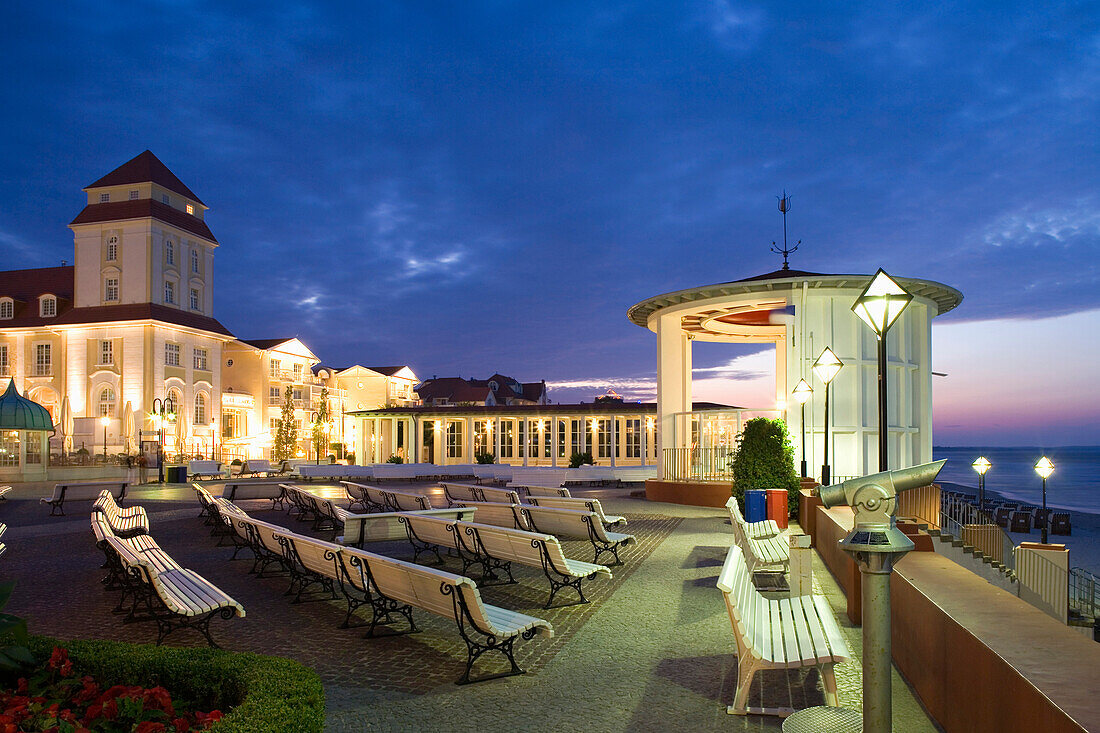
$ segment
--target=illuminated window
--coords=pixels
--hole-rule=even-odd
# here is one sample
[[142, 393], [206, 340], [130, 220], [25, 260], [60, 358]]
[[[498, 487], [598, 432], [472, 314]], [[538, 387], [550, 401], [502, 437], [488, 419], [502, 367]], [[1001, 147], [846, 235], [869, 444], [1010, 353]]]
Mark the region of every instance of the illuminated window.
[[625, 457], [630, 458], [637, 458], [641, 457], [641, 419], [629, 419], [625, 421], [626, 436], [625, 445]]
[[102, 203], [109, 202], [110, 200], [110, 194], [108, 193], [101, 193], [99, 199], [101, 204]]
[[100, 340], [99, 359], [99, 365], [113, 365], [113, 342], [109, 340]]
[[115, 402], [116, 402], [114, 390], [109, 386], [103, 388], [99, 394], [98, 405], [98, 416], [105, 417], [113, 418], [115, 415]]
[[5, 343], [0, 346], [0, 376], [10, 376], [10, 367], [8, 346]]
[[181, 400], [181, 396], [178, 390], [172, 389], [168, 393], [165, 399], [165, 414], [172, 416], [173, 421], [178, 410]]
[[0, 467], [7, 467], [18, 466], [20, 462], [21, 445], [20, 438], [20, 431], [16, 430], [4, 430], [0, 432]]
[[117, 257], [118, 241], [117, 237], [112, 236], [112, 237], [108, 239], [106, 251], [106, 261], [117, 261]]
[[597, 421], [597, 435], [598, 457], [606, 458], [611, 456], [611, 420], [607, 419], [601, 419]]
[[446, 429], [446, 436], [447, 456], [450, 458], [462, 458], [464, 446], [463, 435], [464, 421], [454, 421], [447, 424]]
[[192, 288], [190, 290], [190, 308], [193, 310], [200, 310], [200, 298], [198, 289]]
[[130, 190], [129, 193], [129, 199], [132, 200], [137, 200], [139, 197], [139, 190]]
[[109, 277], [104, 279], [104, 302], [117, 302], [119, 299], [119, 279], [116, 277]]
[[165, 343], [165, 366], [180, 366], [180, 345], [177, 343]]
[[13, 300], [9, 298], [0, 300], [0, 319], [9, 319], [13, 318], [13, 313], [14, 307]]
[[194, 420], [193, 425], [199, 426], [207, 424], [206, 411], [206, 397], [202, 392], [195, 395], [194, 412]]
[[186, 213], [192, 215], [194, 214], [194, 209], [193, 205], [189, 204], [187, 204], [185, 208], [186, 208]]
[[293, 375], [294, 381], [301, 381], [302, 376], [303, 368], [302, 364], [298, 363], [292, 364]]
[[164, 302], [170, 304], [175, 304], [175, 283], [171, 281], [165, 281]]
[[41, 299], [40, 304], [40, 315], [43, 317], [52, 317], [56, 316], [57, 310], [57, 302], [55, 297], [49, 296]]
[[35, 344], [35, 376], [50, 376], [52, 371], [52, 356], [50, 344]]
[[193, 368], [197, 370], [206, 371], [208, 370], [208, 351], [205, 349], [199, 349], [197, 348], [193, 350]]
[[279, 387], [269, 387], [269, 405], [276, 405], [280, 404], [281, 394]]
[[274, 358], [270, 360], [270, 377], [274, 379], [279, 379], [281, 375], [280, 373], [281, 369], [281, 364], [280, 360]]
[[562, 458], [566, 457], [566, 445], [568, 425], [567, 421], [563, 420], [558, 420], [558, 457]]
[[514, 453], [513, 442], [515, 434], [515, 423], [511, 420], [503, 420], [500, 425], [501, 453], [501, 457], [505, 457], [509, 458], [514, 457]]

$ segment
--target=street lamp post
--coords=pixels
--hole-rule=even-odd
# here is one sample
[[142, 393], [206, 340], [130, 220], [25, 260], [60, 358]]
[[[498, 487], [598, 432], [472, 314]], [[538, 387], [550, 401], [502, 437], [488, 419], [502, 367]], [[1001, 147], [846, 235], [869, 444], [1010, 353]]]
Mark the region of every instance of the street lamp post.
[[1049, 519], [1046, 504], [1046, 483], [1047, 479], [1054, 471], [1054, 464], [1044, 454], [1034, 466], [1035, 471], [1042, 477], [1042, 502], [1043, 522], [1041, 536], [1042, 543], [1046, 544], [1048, 540], [1048, 533]]
[[843, 363], [830, 348], [826, 347], [812, 366], [815, 375], [825, 384], [824, 429], [824, 446], [823, 463], [821, 469], [821, 482], [824, 487], [830, 485], [831, 475], [829, 461], [829, 388], [830, 384], [842, 367]]
[[100, 419], [100, 423], [103, 428], [103, 434], [104, 438], [103, 445], [103, 454], [106, 462], [107, 456], [107, 429], [111, 419], [107, 416], [102, 416]]
[[154, 398], [152, 406], [157, 426], [158, 434], [158, 482], [164, 484], [164, 475], [163, 466], [164, 452], [163, 448], [164, 442], [164, 425], [167, 415], [173, 414], [167, 411], [167, 407], [165, 399], [161, 398]]
[[805, 408], [805, 403], [812, 395], [812, 388], [806, 380], [802, 377], [792, 392], [793, 397], [800, 405], [800, 420], [802, 435], [802, 440], [801, 477], [806, 478], [808, 474], [807, 468], [806, 447]]
[[876, 334], [878, 341], [879, 446], [879, 472], [888, 471], [888, 425], [887, 402], [887, 332], [902, 312], [912, 300], [913, 296], [895, 282], [880, 268], [873, 277], [871, 281], [853, 305], [852, 309]]
[[979, 476], [979, 512], [984, 511], [984, 491], [985, 481], [984, 476], [991, 466], [990, 461], [983, 456], [976, 459], [972, 464], [972, 466]]

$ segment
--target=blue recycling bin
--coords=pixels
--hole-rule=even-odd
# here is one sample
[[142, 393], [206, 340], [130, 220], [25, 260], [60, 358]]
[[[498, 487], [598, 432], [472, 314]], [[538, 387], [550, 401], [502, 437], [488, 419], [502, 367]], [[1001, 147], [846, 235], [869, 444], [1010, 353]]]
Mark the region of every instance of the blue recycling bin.
[[745, 493], [745, 520], [750, 523], [763, 521], [767, 518], [766, 503], [766, 492], [763, 490], [747, 490]]

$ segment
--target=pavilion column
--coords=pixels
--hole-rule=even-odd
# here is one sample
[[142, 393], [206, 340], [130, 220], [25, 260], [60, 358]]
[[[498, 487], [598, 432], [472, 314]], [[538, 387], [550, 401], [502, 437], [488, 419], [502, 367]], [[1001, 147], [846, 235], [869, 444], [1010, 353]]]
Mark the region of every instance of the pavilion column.
[[559, 425], [560, 421], [557, 417], [551, 418], [551, 449], [550, 453], [551, 461], [551, 466], [556, 468], [558, 463]]
[[410, 457], [410, 462], [420, 463], [420, 456], [419, 423], [418, 418], [414, 416], [410, 418], [409, 439], [410, 441], [408, 453]]
[[397, 441], [398, 429], [397, 427], [399, 419], [396, 417], [392, 417], [389, 422], [390, 432], [390, 453], [394, 454], [398, 454], [398, 445]]
[[446, 419], [436, 420], [433, 435], [433, 455], [436, 465], [445, 465], [445, 460], [442, 453], [441, 447], [443, 443], [443, 435], [446, 429]]
[[616, 467], [616, 456], [618, 447], [617, 442], [617, 434], [619, 425], [618, 420], [619, 420], [618, 416], [612, 415], [610, 427], [611, 427], [610, 438], [610, 462], [612, 467]]
[[[658, 363], [657, 386], [658, 391], [657, 426], [659, 431], [657, 443], [658, 453], [657, 457], [661, 478], [665, 478], [665, 451], [674, 448], [687, 448], [690, 438], [690, 416], [683, 414], [691, 411], [691, 342], [682, 330], [678, 313], [658, 316], [656, 327], [658, 346]], [[686, 463], [688, 457], [684, 457], [682, 462]]]
[[465, 418], [464, 433], [464, 448], [463, 463], [474, 463], [473, 457], [474, 453], [473, 445], [474, 437], [472, 428], [473, 424], [472, 417]]
[[[521, 418], [517, 420], [517, 435], [522, 444], [523, 461], [522, 465], [526, 467], [529, 463], [531, 438], [530, 433], [530, 421], [525, 418]], [[521, 432], [518, 428], [521, 423], [524, 429]]]
[[381, 418], [374, 418], [372, 425], [372, 430], [373, 462], [377, 463], [380, 462], [380, 456], [383, 447], [381, 441]]
[[494, 452], [497, 462], [500, 462], [501, 456], [500, 421], [498, 417], [493, 418], [494, 432]]

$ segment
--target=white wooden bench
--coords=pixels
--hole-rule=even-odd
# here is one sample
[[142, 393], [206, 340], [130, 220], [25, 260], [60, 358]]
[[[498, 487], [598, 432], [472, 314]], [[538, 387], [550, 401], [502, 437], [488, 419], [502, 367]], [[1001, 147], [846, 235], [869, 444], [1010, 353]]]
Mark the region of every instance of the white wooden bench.
[[599, 564], [601, 555], [609, 552], [615, 557], [615, 564], [622, 564], [618, 552], [621, 547], [636, 542], [636, 538], [632, 535], [610, 531], [605, 528], [598, 515], [593, 512], [541, 507], [530, 505], [519, 505], [518, 512], [525, 520], [530, 530], [560, 537], [587, 539], [592, 543], [594, 550], [594, 563]]
[[780, 599], [766, 598], [757, 591], [752, 582], [751, 572], [739, 547], [735, 545], [730, 548], [717, 583], [723, 594], [737, 646], [738, 680], [733, 704], [727, 707], [728, 714], [751, 714], [785, 715], [795, 711], [789, 708], [745, 707], [753, 677], [761, 669], [794, 669], [808, 667], [818, 667], [824, 684], [826, 704], [835, 707], [838, 703], [834, 664], [849, 661], [852, 656], [827, 600], [821, 596], [804, 596]]
[[191, 460], [188, 465], [188, 475], [197, 479], [203, 476], [210, 478], [228, 478], [229, 472], [223, 469], [222, 463], [211, 460]]
[[269, 460], [259, 459], [250, 459], [244, 461], [241, 466], [238, 476], [265, 474], [263, 475], [267, 476], [276, 473], [276, 469], [272, 466]]
[[485, 487], [480, 487], [481, 501], [485, 502], [511, 504], [519, 504], [520, 500], [517, 492], [512, 489]]
[[364, 543], [376, 542], [399, 541], [407, 539], [407, 531], [404, 524], [399, 521], [399, 517], [405, 514], [421, 514], [427, 516], [435, 516], [452, 519], [461, 519], [472, 520], [475, 514], [475, 508], [453, 507], [411, 512], [391, 512], [360, 514], [349, 514], [344, 517], [344, 535], [333, 538], [335, 542], [347, 546], [362, 547]]
[[294, 603], [302, 602], [304, 592], [313, 585], [320, 585], [323, 599], [326, 593], [330, 599], [337, 599], [335, 582], [338, 578], [339, 566], [338, 554], [341, 548], [335, 544], [287, 531], [274, 534], [282, 548], [284, 560], [291, 574], [291, 584], [287, 594], [294, 594]]
[[226, 619], [245, 616], [245, 610], [238, 602], [194, 571], [178, 567], [159, 570], [138, 550], [122, 539], [109, 535], [104, 540], [117, 555], [121, 566], [125, 568], [125, 575], [133, 601], [127, 619], [133, 621], [154, 621], [158, 628], [157, 645], [161, 644], [166, 636], [178, 627], [193, 628], [203, 635], [211, 647], [219, 647], [209, 633], [209, 623], [216, 615]]
[[277, 506], [282, 508], [286, 502], [285, 492], [278, 481], [269, 482], [228, 482], [223, 485], [222, 497], [233, 502], [252, 499], [267, 499], [272, 501], [272, 510]]
[[527, 485], [522, 487], [526, 492], [527, 496], [532, 497], [571, 497], [569, 489], [562, 487], [550, 487]]
[[51, 506], [50, 516], [64, 515], [64, 501], [95, 501], [103, 490], [109, 490], [120, 504], [124, 502], [128, 482], [100, 481], [102, 482], [83, 482], [61, 483], [55, 484], [52, 496], [39, 499], [41, 503]]
[[[468, 650], [465, 672], [456, 682], [463, 684], [525, 673], [514, 661], [513, 646], [517, 638], [529, 639], [538, 634], [549, 637], [553, 635], [552, 625], [544, 620], [484, 603], [474, 581], [466, 577], [345, 547], [340, 553], [345, 578], [368, 593], [373, 612], [367, 635], [372, 637], [378, 624], [392, 622], [394, 613], [400, 613], [407, 619], [411, 631], [417, 630], [412, 618], [412, 608], [418, 608], [455, 621]], [[510, 664], [509, 671], [475, 678], [470, 677], [473, 665], [484, 653], [493, 649], [504, 655]]]
[[745, 528], [750, 525], [735, 520], [731, 521], [734, 539], [734, 544], [742, 549], [750, 572], [788, 572], [790, 562], [790, 552], [789, 541], [786, 535], [780, 535], [755, 539], [748, 536]]
[[594, 499], [566, 497], [548, 497], [528, 496], [528, 503], [535, 506], [565, 509], [571, 509], [579, 511], [587, 511], [595, 513], [604, 525], [626, 525], [627, 521], [625, 517], [617, 515], [606, 515], [598, 498]]
[[9, 485], [0, 485], [0, 500], [7, 500], [7, 495], [11, 492], [13, 487]]
[[531, 529], [526, 520], [520, 513], [518, 504], [513, 505], [489, 502], [477, 502], [457, 501], [454, 506], [476, 509], [477, 523], [527, 530]]
[[446, 482], [440, 482], [449, 505], [452, 506], [459, 501], [483, 501], [481, 494], [481, 487], [465, 484]]
[[382, 495], [385, 499], [387, 507], [392, 511], [396, 512], [403, 511], [416, 511], [432, 509], [431, 503], [428, 496], [411, 492], [392, 490], [381, 490]]
[[534, 484], [544, 486], [564, 485], [572, 469], [532, 468], [512, 467], [510, 480], [506, 484], [508, 488], [515, 488]]
[[379, 511], [383, 512], [388, 510], [387, 504], [380, 488], [352, 481], [341, 481], [349, 498], [349, 509], [359, 506], [367, 512]]
[[120, 508], [110, 491], [103, 490], [93, 505], [93, 513], [101, 513], [115, 535], [122, 537], [129, 537], [149, 533], [149, 522], [147, 514], [144, 508], [139, 506], [130, 507], [125, 509]]
[[780, 535], [783, 531], [778, 526], [775, 520], [769, 519], [751, 523], [746, 522], [736, 498], [731, 496], [725, 505], [729, 513], [732, 524], [737, 523], [741, 528], [742, 533], [753, 539], [763, 539]]

